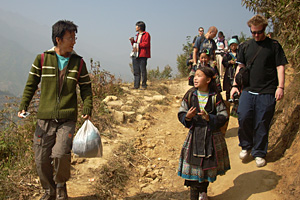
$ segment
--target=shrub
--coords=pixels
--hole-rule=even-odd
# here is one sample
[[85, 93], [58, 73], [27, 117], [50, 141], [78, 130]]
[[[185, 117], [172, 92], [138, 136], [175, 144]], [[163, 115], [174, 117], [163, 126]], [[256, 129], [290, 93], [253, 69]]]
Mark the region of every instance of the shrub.
[[158, 80], [168, 79], [172, 77], [171, 72], [172, 72], [172, 68], [168, 65], [167, 64], [164, 68], [164, 69], [161, 73], [158, 66], [156, 70], [152, 69], [153, 70], [148, 70], [147, 74], [147, 78], [151, 81]]

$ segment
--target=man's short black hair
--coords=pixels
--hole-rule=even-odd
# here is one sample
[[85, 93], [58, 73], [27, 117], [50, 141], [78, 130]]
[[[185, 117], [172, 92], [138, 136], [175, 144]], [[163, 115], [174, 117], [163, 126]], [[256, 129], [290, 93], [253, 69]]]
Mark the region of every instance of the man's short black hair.
[[57, 22], [52, 26], [52, 39], [54, 46], [57, 46], [56, 37], [57, 37], [62, 39], [65, 34], [66, 31], [73, 32], [77, 33], [77, 27], [79, 27], [72, 22], [72, 21], [65, 20], [61, 20]]
[[203, 27], [199, 27], [198, 30], [199, 32], [201, 28], [202, 29], [204, 33], [204, 28]]
[[136, 26], [140, 27], [141, 30], [144, 31], [146, 30], [146, 26], [144, 22], [142, 21], [138, 21], [136, 24]]

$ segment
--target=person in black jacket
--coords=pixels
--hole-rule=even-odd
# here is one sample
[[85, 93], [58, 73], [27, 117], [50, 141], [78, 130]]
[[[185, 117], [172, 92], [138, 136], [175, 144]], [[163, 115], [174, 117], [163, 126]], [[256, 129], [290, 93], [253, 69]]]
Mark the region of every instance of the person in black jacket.
[[237, 39], [233, 38], [231, 39], [230, 39], [228, 43], [230, 50], [229, 52], [228, 52], [224, 55], [222, 63], [225, 69], [225, 73], [223, 81], [223, 91], [226, 91], [226, 100], [227, 102], [230, 98], [230, 93], [232, 86], [234, 78], [237, 65], [236, 63], [237, 59], [237, 51], [238, 43]]
[[179, 161], [178, 175], [185, 179], [185, 185], [190, 187], [190, 200], [198, 200], [200, 195], [202, 199], [207, 199], [207, 190], [209, 183], [215, 181], [217, 175], [224, 175], [226, 171], [230, 169], [230, 164], [227, 147], [224, 136], [220, 129], [228, 120], [228, 116], [224, 102], [221, 95], [218, 91], [215, 79], [215, 73], [213, 69], [209, 67], [199, 67], [196, 71], [194, 81], [194, 87], [187, 91], [187, 92], [183, 98], [178, 114], [178, 119], [189, 131], [186, 139], [183, 145]]

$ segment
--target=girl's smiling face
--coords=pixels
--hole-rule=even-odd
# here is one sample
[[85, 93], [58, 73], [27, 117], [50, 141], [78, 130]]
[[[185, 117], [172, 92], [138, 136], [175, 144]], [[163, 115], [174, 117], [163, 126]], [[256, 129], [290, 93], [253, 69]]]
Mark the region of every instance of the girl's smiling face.
[[208, 91], [208, 86], [211, 80], [211, 78], [208, 78], [202, 71], [198, 69], [195, 74], [194, 79], [194, 86], [199, 89], [197, 90], [204, 91]]
[[209, 56], [205, 53], [201, 53], [200, 56], [200, 58], [199, 59], [201, 64], [204, 63], [202, 64], [207, 65], [209, 60]]

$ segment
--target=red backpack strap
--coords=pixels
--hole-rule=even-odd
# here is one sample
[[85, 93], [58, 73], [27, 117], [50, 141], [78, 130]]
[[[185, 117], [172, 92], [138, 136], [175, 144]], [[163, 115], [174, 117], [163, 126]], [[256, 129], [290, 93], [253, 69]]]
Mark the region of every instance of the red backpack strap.
[[77, 83], [80, 77], [81, 72], [83, 65], [83, 59], [81, 58], [80, 64], [77, 77]]
[[42, 53], [41, 56], [41, 64], [40, 62], [42, 68], [44, 61], [44, 53]]

